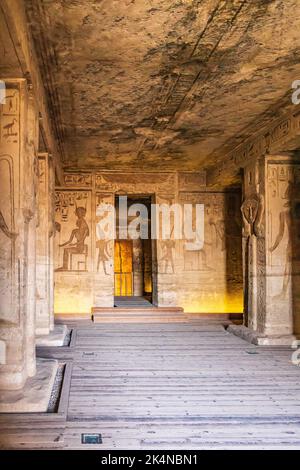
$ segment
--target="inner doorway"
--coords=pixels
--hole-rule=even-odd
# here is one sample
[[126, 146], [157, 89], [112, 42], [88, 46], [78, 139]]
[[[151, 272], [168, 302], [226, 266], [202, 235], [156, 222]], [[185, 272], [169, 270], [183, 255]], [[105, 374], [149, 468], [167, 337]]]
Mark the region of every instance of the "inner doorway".
[[132, 240], [115, 240], [114, 259], [114, 283], [115, 297], [125, 296], [125, 297], [133, 295], [133, 253]]
[[[117, 221], [116, 233], [117, 237], [115, 241], [114, 252], [114, 303], [115, 307], [120, 307], [133, 306], [142, 307], [152, 306], [152, 243], [150, 235], [151, 231], [151, 197], [147, 196], [127, 196], [127, 206], [128, 212], [133, 204], [143, 204], [147, 209], [148, 217], [145, 222], [148, 224], [148, 232], [149, 236], [146, 240], [140, 237], [137, 239], [126, 239], [120, 236], [122, 227], [124, 235], [124, 226], [128, 229], [129, 224], [140, 215], [138, 209], [137, 212], [132, 208], [135, 215], [126, 217], [125, 221], [120, 209], [120, 196], [116, 196], [115, 205], [116, 209]], [[137, 231], [141, 230], [138, 224]]]

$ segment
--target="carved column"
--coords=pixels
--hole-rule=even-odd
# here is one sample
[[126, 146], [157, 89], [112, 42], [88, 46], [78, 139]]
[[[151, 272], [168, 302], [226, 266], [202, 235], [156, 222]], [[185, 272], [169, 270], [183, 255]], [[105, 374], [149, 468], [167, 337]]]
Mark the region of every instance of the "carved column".
[[48, 155], [49, 186], [49, 193], [48, 198], [50, 206], [49, 215], [49, 227], [50, 225], [49, 234], [49, 317], [50, 331], [54, 330], [54, 241], [56, 233], [55, 216], [55, 171], [53, 162], [52, 158]]
[[17, 389], [23, 386], [27, 378], [35, 373], [34, 303], [33, 298], [35, 294], [34, 265], [34, 253], [35, 249], [34, 234], [35, 229], [34, 212], [34, 159], [36, 144], [36, 135], [35, 126], [37, 121], [33, 103], [28, 96], [26, 80], [7, 80], [7, 90], [6, 103], [0, 106], [0, 248], [0, 313], [1, 317], [0, 330], [0, 338], [5, 349], [5, 358], [0, 367], [0, 389]]
[[139, 239], [133, 239], [133, 296], [143, 296], [144, 287], [143, 284], [144, 279], [143, 278], [143, 252], [142, 241], [139, 237]]
[[300, 174], [300, 165], [290, 157], [282, 156], [269, 156], [247, 166], [244, 175], [244, 201], [242, 207], [244, 223], [243, 240], [246, 324], [249, 328], [250, 339], [258, 344], [291, 344], [296, 329], [295, 312], [296, 299], [299, 295], [297, 285], [299, 285], [299, 237], [297, 223], [299, 219], [299, 208], [300, 194], [299, 190]]
[[53, 257], [53, 249], [50, 248], [53, 243], [53, 222], [51, 221], [52, 213], [52, 195], [50, 185], [49, 158], [48, 154], [39, 154], [38, 163], [39, 161], [39, 177], [38, 200], [39, 224], [37, 230], [37, 281], [36, 322], [36, 335], [47, 335], [53, 327], [53, 302], [51, 302], [53, 277], [50, 270], [53, 270], [53, 260], [50, 259]]
[[35, 104], [31, 86], [29, 86], [28, 92], [27, 115], [25, 126], [24, 124], [26, 139], [25, 151], [26, 155], [26, 162], [24, 168], [24, 189], [23, 193], [24, 201], [24, 207], [23, 211], [26, 227], [28, 231], [27, 254], [28, 271], [27, 278], [26, 315], [26, 331], [27, 353], [27, 360], [28, 376], [34, 376], [36, 372], [35, 337], [36, 294], [36, 229], [38, 222], [37, 202], [38, 182], [38, 161], [37, 157], [38, 149], [39, 127], [38, 120], [38, 111]]
[[35, 344], [35, 323], [36, 301], [36, 218], [34, 212], [29, 209], [24, 209], [25, 237], [27, 240], [25, 247], [25, 261], [26, 265], [25, 294], [24, 306], [26, 317], [26, 337], [25, 337], [27, 345], [26, 351], [28, 376], [34, 376], [36, 372], [36, 362], [35, 347], [31, 346]]

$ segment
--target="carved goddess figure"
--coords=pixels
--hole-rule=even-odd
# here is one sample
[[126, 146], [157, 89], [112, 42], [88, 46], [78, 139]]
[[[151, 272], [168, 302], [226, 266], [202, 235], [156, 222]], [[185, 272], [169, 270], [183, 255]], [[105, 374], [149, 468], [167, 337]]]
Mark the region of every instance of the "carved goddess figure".
[[282, 290], [280, 294], [276, 297], [280, 300], [286, 298], [287, 293], [291, 275], [293, 255], [292, 250], [293, 233], [292, 226], [292, 218], [291, 220], [292, 212], [293, 186], [292, 182], [289, 182], [286, 192], [282, 198], [288, 202], [285, 202], [283, 210], [279, 213], [279, 230], [273, 246], [271, 246], [269, 250], [271, 253], [277, 249], [283, 240], [286, 232], [286, 236], [287, 242], [284, 274]]

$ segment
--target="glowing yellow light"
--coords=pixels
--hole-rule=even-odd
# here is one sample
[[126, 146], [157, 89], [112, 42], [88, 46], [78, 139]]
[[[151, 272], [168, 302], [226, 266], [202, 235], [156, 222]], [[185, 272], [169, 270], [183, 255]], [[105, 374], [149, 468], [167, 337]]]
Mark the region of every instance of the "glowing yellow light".
[[92, 298], [89, 296], [83, 297], [85, 296], [78, 296], [70, 295], [72, 296], [55, 295], [54, 309], [55, 313], [60, 314], [89, 313], [91, 310], [91, 306], [93, 305]]
[[184, 301], [180, 303], [186, 313], [212, 313], [210, 314], [219, 313], [243, 313], [243, 300], [242, 295], [238, 294], [236, 295], [221, 295], [216, 298], [212, 299], [205, 299], [190, 301], [185, 303]]

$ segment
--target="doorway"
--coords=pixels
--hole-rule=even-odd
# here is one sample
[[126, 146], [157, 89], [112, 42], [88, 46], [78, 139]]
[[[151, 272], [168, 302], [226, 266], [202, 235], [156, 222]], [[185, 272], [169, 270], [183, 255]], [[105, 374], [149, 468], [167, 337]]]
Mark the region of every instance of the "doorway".
[[132, 240], [115, 240], [114, 259], [114, 293], [115, 297], [120, 296], [133, 296], [133, 253]]
[[[114, 305], [118, 307], [131, 306], [143, 306], [147, 307], [152, 305], [152, 263], [153, 259], [152, 254], [152, 243], [150, 235], [151, 231], [151, 197], [147, 196], [127, 196], [127, 206], [128, 212], [133, 204], [143, 204], [147, 209], [147, 219], [144, 219], [148, 225], [148, 232], [149, 236], [146, 240], [141, 237], [137, 239], [125, 239], [120, 237], [121, 227], [124, 234], [124, 225], [127, 230], [131, 222], [139, 216], [139, 212], [134, 212], [135, 216], [128, 216], [125, 223], [120, 208], [120, 197], [116, 196], [115, 203], [117, 219], [116, 232], [117, 237], [115, 241], [114, 250]], [[141, 230], [138, 224], [137, 231]]]

